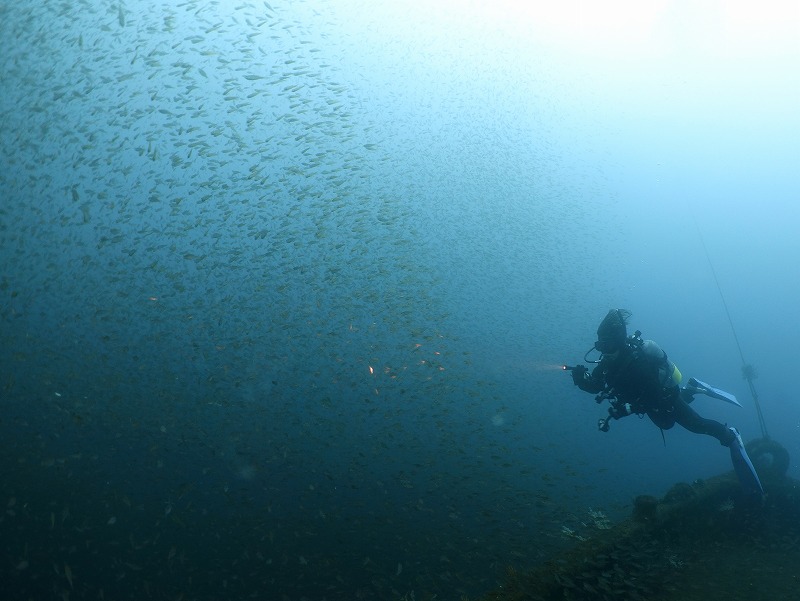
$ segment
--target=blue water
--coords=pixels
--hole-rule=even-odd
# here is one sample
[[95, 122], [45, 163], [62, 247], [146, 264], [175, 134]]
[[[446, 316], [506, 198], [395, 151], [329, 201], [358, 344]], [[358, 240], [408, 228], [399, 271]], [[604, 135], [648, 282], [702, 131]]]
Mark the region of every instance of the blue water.
[[[632, 309], [633, 326], [660, 343], [683, 371], [736, 393], [745, 409], [698, 400], [702, 414], [737, 425], [747, 439], [761, 435], [720, 291], [724, 293], [746, 360], [759, 368], [758, 386], [770, 434], [789, 449], [797, 476], [799, 412], [792, 390], [796, 346], [798, 186], [798, 78], [773, 55], [734, 70], [735, 57], [691, 70], [657, 62], [646, 68], [596, 54], [582, 60], [521, 30], [470, 9], [335, 2], [60, 2], [41, 0], [0, 6], [0, 153], [2, 464], [2, 585], [7, 599], [446, 599], [480, 595], [497, 586], [507, 566], [534, 566], [570, 543], [562, 527], [581, 528], [590, 510], [624, 519], [636, 494], [662, 494], [673, 484], [730, 470], [728, 453], [715, 442], [675, 429], [663, 441], [653, 424], [633, 418], [595, 430], [604, 409], [574, 388], [559, 364], [580, 362], [608, 308]], [[702, 242], [720, 278], [718, 290]]]

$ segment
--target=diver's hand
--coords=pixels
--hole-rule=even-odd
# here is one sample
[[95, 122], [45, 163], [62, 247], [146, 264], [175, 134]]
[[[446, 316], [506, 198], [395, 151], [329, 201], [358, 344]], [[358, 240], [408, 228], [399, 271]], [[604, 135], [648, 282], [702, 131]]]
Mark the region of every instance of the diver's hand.
[[576, 386], [578, 386], [585, 381], [586, 376], [588, 369], [583, 365], [576, 365], [571, 371], [573, 382]]

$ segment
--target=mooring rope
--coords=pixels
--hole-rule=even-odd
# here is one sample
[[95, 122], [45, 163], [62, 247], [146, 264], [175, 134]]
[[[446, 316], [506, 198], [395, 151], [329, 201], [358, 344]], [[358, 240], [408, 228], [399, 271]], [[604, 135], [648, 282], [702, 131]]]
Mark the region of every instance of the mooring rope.
[[728, 307], [707, 248], [704, 241], [700, 228], [697, 226], [699, 236], [717, 288], [721, 298], [742, 362], [742, 371], [743, 377], [748, 383], [755, 406], [763, 439], [769, 439], [765, 421], [761, 409], [758, 395], [753, 381], [757, 376], [755, 368], [746, 362]]

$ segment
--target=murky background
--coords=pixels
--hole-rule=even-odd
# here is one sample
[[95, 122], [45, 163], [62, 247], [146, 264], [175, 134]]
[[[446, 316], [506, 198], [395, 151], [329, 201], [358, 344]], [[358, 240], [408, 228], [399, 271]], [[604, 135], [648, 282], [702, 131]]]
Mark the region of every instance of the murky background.
[[741, 14], [709, 6], [690, 17], [671, 2], [644, 9], [550, 11], [542, 5], [321, 2], [19, 2], [0, 4], [0, 153], [1, 361], [2, 579], [9, 598], [136, 599], [448, 599], [490, 591], [509, 565], [532, 566], [570, 542], [562, 527], [579, 528], [599, 511], [612, 520], [628, 515], [633, 496], [730, 470], [727, 449], [678, 429], [667, 433], [666, 448], [652, 423], [631, 418], [600, 434], [595, 423], [606, 411], [575, 389], [559, 365], [580, 362], [605, 311], [618, 305], [633, 310], [633, 326], [660, 343], [683, 371], [738, 394], [744, 409], [698, 399], [700, 413], [738, 426], [746, 439], [760, 434], [738, 352], [709, 262], [711, 258], [748, 362], [756, 363], [769, 432], [797, 457], [800, 412], [792, 395], [798, 292], [792, 269], [797, 261], [798, 74], [784, 60], [797, 56], [790, 15], [753, 29]]

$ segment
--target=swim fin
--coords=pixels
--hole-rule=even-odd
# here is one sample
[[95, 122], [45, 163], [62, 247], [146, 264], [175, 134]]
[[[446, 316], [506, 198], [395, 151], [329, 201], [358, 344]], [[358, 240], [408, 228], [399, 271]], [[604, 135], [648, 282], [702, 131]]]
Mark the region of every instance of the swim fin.
[[694, 394], [701, 393], [714, 398], [719, 399], [737, 406], [742, 407], [736, 398], [735, 395], [714, 387], [693, 377], [688, 380], [687, 386], [682, 389], [684, 400], [690, 403]]
[[736, 428], [731, 427], [727, 428], [734, 434], [734, 438], [729, 445], [733, 466], [740, 482], [746, 493], [754, 497], [763, 497], [764, 491], [761, 483], [743, 444], [741, 436]]

